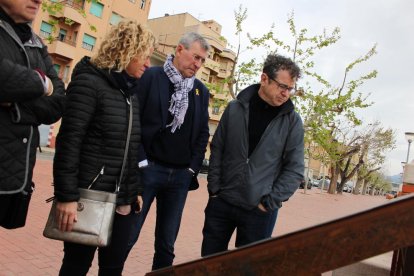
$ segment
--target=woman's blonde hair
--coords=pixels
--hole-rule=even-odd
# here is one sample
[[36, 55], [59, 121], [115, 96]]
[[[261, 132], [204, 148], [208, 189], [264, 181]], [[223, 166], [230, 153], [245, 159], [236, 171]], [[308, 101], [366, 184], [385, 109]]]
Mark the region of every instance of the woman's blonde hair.
[[122, 21], [113, 27], [102, 42], [98, 51], [92, 58], [91, 62], [99, 68], [105, 68], [120, 71], [124, 70], [133, 58], [137, 56], [144, 58], [149, 55], [150, 49], [156, 47], [156, 39], [152, 32], [145, 26], [134, 20], [125, 20], [127, 21]]

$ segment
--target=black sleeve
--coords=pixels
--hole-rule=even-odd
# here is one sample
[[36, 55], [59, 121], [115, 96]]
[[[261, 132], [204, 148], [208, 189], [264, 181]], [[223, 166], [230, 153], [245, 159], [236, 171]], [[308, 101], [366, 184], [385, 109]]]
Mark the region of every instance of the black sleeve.
[[65, 91], [63, 82], [59, 78], [53, 66], [52, 61], [47, 51], [47, 47], [46, 46], [41, 49], [43, 61], [46, 69], [45, 73], [52, 81], [54, 90], [51, 96], [42, 96], [30, 101], [26, 101], [19, 103], [15, 103], [15, 109], [19, 114], [19, 119], [18, 123], [35, 125], [46, 124], [50, 124], [54, 123], [60, 119], [64, 111], [65, 97]]
[[11, 103], [27, 101], [35, 99], [44, 96], [44, 89], [42, 81], [38, 73], [35, 71], [24, 66], [15, 63], [10, 60], [4, 58], [0, 60], [0, 102], [4, 102]]
[[71, 82], [68, 88], [66, 109], [63, 116], [61, 125], [56, 142], [56, 148], [53, 167], [54, 185], [54, 193], [58, 201], [65, 202], [77, 201], [79, 199], [78, 186], [78, 177], [82, 144], [94, 115], [97, 103], [96, 92], [92, 87], [86, 85], [86, 81], [80, 82], [75, 80]]

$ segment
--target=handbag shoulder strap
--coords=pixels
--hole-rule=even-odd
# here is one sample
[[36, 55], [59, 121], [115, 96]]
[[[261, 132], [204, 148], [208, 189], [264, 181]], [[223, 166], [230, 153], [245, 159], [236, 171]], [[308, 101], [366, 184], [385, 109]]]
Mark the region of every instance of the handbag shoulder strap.
[[126, 161], [128, 153], [130, 140], [132, 128], [133, 114], [133, 108], [132, 99], [129, 95], [126, 99], [128, 104], [129, 104], [129, 113], [128, 128], [126, 141], [125, 148], [121, 170], [119, 178], [117, 182], [116, 183], [116, 188], [115, 192], [118, 193], [120, 188], [120, 184], [121, 184], [124, 172], [125, 166]]

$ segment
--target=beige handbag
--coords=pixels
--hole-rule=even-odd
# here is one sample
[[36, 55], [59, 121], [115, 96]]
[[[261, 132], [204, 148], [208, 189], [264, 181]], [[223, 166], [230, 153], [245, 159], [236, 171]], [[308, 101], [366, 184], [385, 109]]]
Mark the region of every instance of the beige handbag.
[[51, 209], [43, 234], [47, 238], [100, 247], [107, 246], [110, 242], [116, 204], [116, 193], [112, 193], [87, 189], [79, 189], [80, 197], [77, 209], [77, 221], [74, 225], [72, 231], [68, 232], [58, 230], [55, 212], [56, 208], [56, 200], [54, 200]]
[[[54, 199], [43, 234], [47, 238], [87, 245], [103, 247], [109, 245], [111, 237], [116, 205], [117, 194], [119, 190], [123, 175], [126, 159], [128, 152], [130, 138], [131, 134], [133, 109], [132, 106], [132, 101], [128, 101], [130, 105], [129, 123], [124, 156], [119, 179], [116, 184], [116, 188], [114, 193], [94, 190], [90, 189], [97, 179], [99, 175], [97, 175], [87, 189], [79, 188], [80, 197], [77, 208], [77, 220], [74, 224], [72, 231], [68, 232], [63, 232], [58, 229], [56, 217], [56, 201]], [[100, 174], [103, 174], [104, 168], [103, 165]]]

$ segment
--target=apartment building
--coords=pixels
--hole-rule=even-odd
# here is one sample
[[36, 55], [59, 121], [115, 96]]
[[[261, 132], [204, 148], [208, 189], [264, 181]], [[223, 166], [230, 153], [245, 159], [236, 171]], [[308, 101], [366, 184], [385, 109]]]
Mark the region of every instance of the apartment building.
[[[48, 50], [53, 60], [53, 64], [61, 79], [67, 84], [69, 83], [72, 70], [78, 61], [85, 56], [92, 56], [93, 52], [98, 48], [105, 35], [112, 25], [114, 25], [124, 18], [134, 18], [139, 22], [146, 23], [151, 5], [151, 0], [100, 0], [96, 1], [76, 0], [66, 0], [62, 1], [54, 0], [45, 0], [46, 3], [55, 2], [61, 10], [52, 15], [46, 11], [40, 11], [32, 26], [34, 31], [42, 37], [44, 41], [48, 46]], [[54, 147], [54, 139], [61, 123], [57, 123], [49, 134], [51, 138], [48, 142], [49, 146]]]
[[[54, 62], [55, 68], [59, 75], [65, 83], [69, 82], [72, 69], [83, 56], [91, 56], [94, 50], [97, 49], [102, 39], [111, 26], [117, 23], [124, 18], [133, 18], [145, 24], [148, 18], [151, 0], [102, 0], [98, 1], [72, 0], [56, 1], [51, 2], [55, 2], [63, 8], [54, 15], [50, 15], [47, 11], [40, 11], [36, 19], [33, 23], [33, 30], [40, 35], [48, 45], [48, 50]], [[80, 11], [79, 10], [84, 10], [84, 17]], [[53, 20], [57, 24], [50, 24]], [[51, 43], [48, 42], [53, 39]]]
[[[183, 34], [194, 31], [202, 35], [208, 41], [211, 46], [207, 59], [203, 66], [197, 73], [196, 77], [202, 81], [209, 87], [211, 95], [209, 109], [210, 118], [209, 122], [210, 134], [210, 140], [216, 129], [222, 114], [228, 102], [232, 99], [229, 93], [229, 89], [225, 79], [229, 77], [235, 61], [235, 53], [227, 48], [227, 42], [221, 35], [222, 26], [214, 20], [200, 21], [193, 16], [187, 13], [183, 13], [172, 15], [166, 14], [162, 17], [149, 19], [147, 23], [154, 33], [159, 42], [158, 51], [166, 55], [174, 53], [175, 47]], [[210, 154], [208, 145], [207, 149], [206, 158], [208, 159]]]

